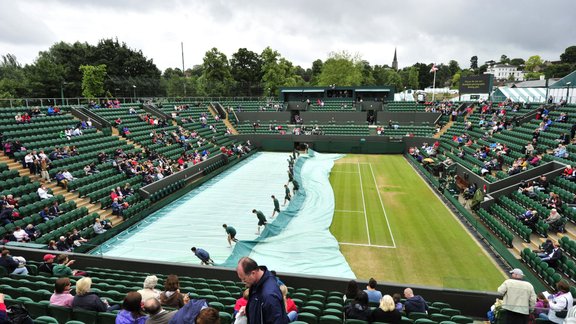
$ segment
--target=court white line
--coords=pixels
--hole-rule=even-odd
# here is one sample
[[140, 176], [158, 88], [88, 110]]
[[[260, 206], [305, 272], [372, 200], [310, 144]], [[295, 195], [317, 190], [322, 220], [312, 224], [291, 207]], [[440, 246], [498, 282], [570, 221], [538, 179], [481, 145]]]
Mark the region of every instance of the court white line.
[[357, 174], [357, 172], [345, 171], [331, 171], [331, 173], [337, 173], [352, 174]]
[[359, 176], [360, 182], [360, 186], [362, 198], [363, 206], [364, 210], [365, 222], [368, 240], [368, 244], [371, 245], [370, 233], [369, 232], [368, 220], [367, 216], [366, 207], [363, 189], [362, 184], [362, 177], [360, 167], [360, 163], [357, 163]]
[[334, 210], [334, 212], [338, 212], [351, 213], [365, 213], [362, 211], [346, 210]]
[[341, 245], [357, 246], [366, 247], [383, 248], [397, 248], [394, 246], [374, 245], [368, 244], [352, 243], [340, 242], [338, 243]]
[[383, 202], [378, 186], [378, 184], [375, 177], [372, 166], [370, 163], [370, 168], [373, 178], [377, 191], [378, 195], [385, 218], [387, 224], [394, 248], [396, 248], [395, 240], [394, 239], [387, 215]]

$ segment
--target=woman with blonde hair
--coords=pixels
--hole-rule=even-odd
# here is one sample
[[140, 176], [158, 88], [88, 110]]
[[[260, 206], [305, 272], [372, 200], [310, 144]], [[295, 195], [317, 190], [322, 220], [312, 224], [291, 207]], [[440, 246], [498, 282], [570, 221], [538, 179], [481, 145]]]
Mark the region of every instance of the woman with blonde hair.
[[108, 310], [109, 306], [108, 303], [101, 300], [99, 296], [92, 292], [90, 292], [92, 281], [90, 277], [84, 277], [76, 282], [76, 294], [72, 302], [72, 307], [90, 311], [104, 312]]
[[158, 278], [154, 275], [150, 275], [145, 278], [143, 285], [143, 289], [137, 291], [142, 297], [142, 301], [145, 301], [151, 298], [154, 298], [160, 300], [160, 291], [156, 289], [155, 288], [158, 282]]
[[373, 310], [370, 316], [370, 322], [383, 322], [395, 324], [397, 323], [401, 323], [401, 316], [400, 312], [396, 308], [395, 303], [393, 299], [390, 295], [384, 295], [380, 301], [379, 307]]
[[284, 301], [286, 312], [290, 321], [291, 322], [296, 321], [298, 316], [297, 311], [297, 307], [292, 299], [287, 297], [288, 290], [286, 286], [284, 285], [279, 286], [279, 287], [282, 293]]

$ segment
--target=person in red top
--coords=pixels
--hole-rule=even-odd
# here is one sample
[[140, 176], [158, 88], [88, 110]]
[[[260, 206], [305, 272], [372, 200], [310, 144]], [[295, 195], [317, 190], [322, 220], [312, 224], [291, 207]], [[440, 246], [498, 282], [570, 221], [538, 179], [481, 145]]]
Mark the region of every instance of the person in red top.
[[298, 317], [297, 311], [297, 307], [295, 303], [292, 299], [287, 297], [288, 289], [285, 285], [280, 285], [279, 287], [282, 293], [284, 299], [286, 311], [290, 322], [293, 322], [297, 320], [297, 315]]
[[119, 197], [115, 190], [113, 188], [111, 191], [110, 197], [112, 200], [113, 202], [114, 200], [115, 199], [119, 198]]
[[234, 312], [233, 316], [235, 317], [238, 312], [241, 308], [246, 306], [248, 302], [249, 289], [245, 289], [242, 296], [238, 299], [236, 301], [234, 308]]

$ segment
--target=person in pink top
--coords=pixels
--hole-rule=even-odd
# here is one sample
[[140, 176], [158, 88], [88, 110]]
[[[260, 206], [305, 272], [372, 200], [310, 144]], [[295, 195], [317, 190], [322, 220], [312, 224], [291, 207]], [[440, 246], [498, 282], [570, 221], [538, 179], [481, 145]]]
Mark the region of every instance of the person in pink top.
[[248, 301], [249, 289], [245, 289], [243, 293], [243, 296], [236, 300], [236, 302], [234, 308], [234, 316], [236, 316], [236, 314], [241, 308], [246, 306]]
[[71, 283], [69, 278], [65, 277], [64, 278], [60, 278], [56, 280], [55, 285], [55, 290], [53, 294], [50, 299], [50, 304], [52, 305], [64, 307], [72, 307], [72, 303], [74, 296], [70, 294]]

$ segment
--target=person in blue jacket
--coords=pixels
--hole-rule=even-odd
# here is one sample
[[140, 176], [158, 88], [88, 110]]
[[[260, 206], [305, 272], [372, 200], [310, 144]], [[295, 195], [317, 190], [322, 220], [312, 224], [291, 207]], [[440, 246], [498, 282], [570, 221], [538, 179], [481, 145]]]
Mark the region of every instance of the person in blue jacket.
[[263, 324], [267, 323], [282, 324], [286, 324], [290, 322], [286, 312], [283, 296], [278, 286], [276, 279], [265, 266], [260, 266], [252, 259], [248, 257], [244, 257], [239, 260], [237, 268], [237, 272], [239, 279], [249, 287], [249, 296], [245, 311], [247, 318], [249, 324]]
[[200, 248], [192, 247], [191, 250], [196, 256], [197, 257], [201, 260], [201, 264], [204, 265], [214, 265], [214, 262], [210, 257], [209, 253], [205, 250]]

